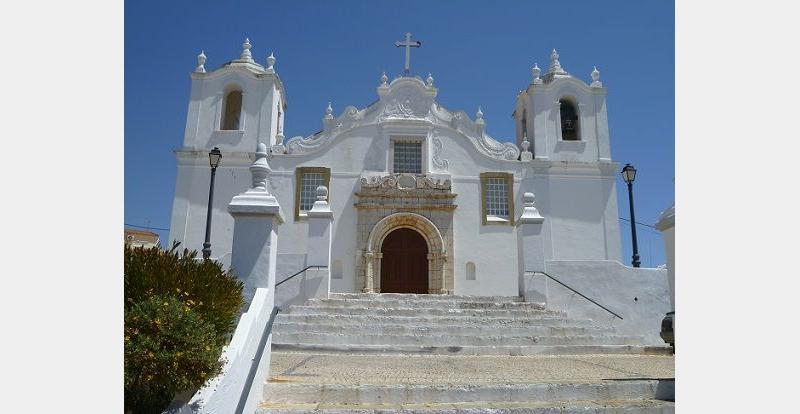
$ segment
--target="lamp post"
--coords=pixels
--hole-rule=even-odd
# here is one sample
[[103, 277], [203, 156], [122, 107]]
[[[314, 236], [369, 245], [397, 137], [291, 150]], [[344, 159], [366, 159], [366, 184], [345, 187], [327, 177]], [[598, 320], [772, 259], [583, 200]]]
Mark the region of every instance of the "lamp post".
[[637, 171], [632, 165], [626, 164], [621, 172], [622, 176], [628, 187], [629, 202], [630, 210], [630, 216], [632, 235], [632, 245], [633, 249], [632, 264], [633, 267], [640, 267], [640, 257], [638, 253], [636, 230], [636, 224], [634, 211], [633, 192], [632, 187]]
[[202, 254], [204, 259], [209, 259], [211, 254], [210, 232], [211, 228], [212, 210], [214, 186], [216, 170], [220, 163], [222, 156], [222, 154], [218, 147], [214, 147], [209, 153], [209, 160], [211, 169], [209, 193], [206, 224], [205, 239], [203, 245]]

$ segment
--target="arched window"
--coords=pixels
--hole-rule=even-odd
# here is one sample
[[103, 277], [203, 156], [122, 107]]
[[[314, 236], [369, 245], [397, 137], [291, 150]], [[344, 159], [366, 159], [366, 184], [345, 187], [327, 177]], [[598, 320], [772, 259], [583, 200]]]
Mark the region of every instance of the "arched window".
[[223, 130], [239, 130], [241, 125], [242, 94], [241, 90], [233, 90], [225, 95], [223, 110], [223, 116], [221, 128]]
[[560, 99], [560, 112], [561, 124], [562, 140], [579, 140], [579, 127], [578, 112], [575, 104], [571, 100], [565, 99]]

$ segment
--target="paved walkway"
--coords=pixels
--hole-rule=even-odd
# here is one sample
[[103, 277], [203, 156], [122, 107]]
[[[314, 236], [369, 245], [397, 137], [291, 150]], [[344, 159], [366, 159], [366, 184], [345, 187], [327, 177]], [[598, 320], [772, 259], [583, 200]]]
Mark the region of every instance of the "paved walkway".
[[674, 357], [666, 355], [557, 355], [511, 356], [491, 355], [479, 356], [405, 355], [399, 354], [381, 355], [369, 354], [365, 355], [310, 353], [273, 352], [269, 380], [275, 382], [345, 384], [511, 384], [549, 382], [588, 382], [609, 379], [674, 378]]

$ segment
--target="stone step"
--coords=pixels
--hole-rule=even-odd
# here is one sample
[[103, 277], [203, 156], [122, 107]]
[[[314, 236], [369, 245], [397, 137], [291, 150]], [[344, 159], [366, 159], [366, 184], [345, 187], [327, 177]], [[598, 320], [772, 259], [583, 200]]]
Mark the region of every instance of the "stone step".
[[546, 355], [584, 355], [591, 354], [614, 355], [671, 355], [671, 348], [639, 345], [539, 345], [517, 346], [502, 345], [496, 346], [436, 346], [402, 345], [325, 344], [303, 343], [288, 343], [272, 342], [272, 351], [301, 352], [316, 352], [350, 354], [409, 354], [432, 355], [498, 355], [521, 356]]
[[273, 343], [290, 344], [308, 344], [341, 345], [353, 344], [364, 345], [405, 345], [446, 347], [451, 346], [510, 346], [547, 345], [637, 345], [642, 343], [642, 338], [637, 336], [628, 336], [608, 334], [596, 335], [575, 335], [537, 336], [533, 335], [523, 336], [511, 336], [507, 335], [491, 336], [443, 335], [403, 335], [346, 333], [302, 332], [293, 332], [273, 331]]
[[367, 299], [375, 301], [400, 300], [412, 302], [429, 301], [438, 301], [451, 302], [455, 301], [474, 302], [523, 302], [523, 298], [516, 296], [479, 296], [457, 295], [423, 294], [378, 293], [331, 293], [329, 297], [332, 299]]
[[589, 413], [598, 414], [673, 414], [675, 410], [674, 402], [658, 400], [612, 400], [608, 401], [578, 400], [571, 401], [537, 402], [533, 401], [523, 402], [505, 402], [491, 401], [487, 402], [404, 404], [366, 404], [362, 405], [340, 404], [276, 404], [266, 403], [256, 410], [255, 414], [387, 414], [391, 413], [410, 414], [430, 414], [434, 413], [451, 414], [476, 414], [481, 413], [504, 414], [585, 414]]
[[373, 324], [391, 324], [445, 326], [485, 326], [490, 325], [512, 327], [539, 326], [594, 326], [593, 320], [585, 319], [570, 319], [564, 316], [547, 316], [532, 318], [504, 317], [469, 316], [462, 315], [458, 316], [409, 316], [387, 315], [340, 315], [328, 313], [322, 314], [315, 314], [311, 313], [303, 314], [279, 313], [275, 322], [282, 321], [293, 323], [347, 323], [368, 325]]
[[611, 334], [616, 331], [611, 327], [587, 326], [550, 326], [546, 325], [512, 326], [487, 324], [467, 325], [408, 324], [396, 323], [351, 323], [334, 319], [323, 322], [312, 323], [296, 322], [280, 318], [273, 324], [273, 332], [286, 333], [301, 333], [308, 332], [346, 334], [377, 335], [445, 335], [498, 336], [502, 335], [515, 336], [560, 336]]
[[639, 400], [652, 400], [664, 397], [664, 387], [659, 387], [659, 380], [630, 380], [628, 381], [602, 381], [579, 383], [533, 383], [529, 384], [427, 385], [394, 384], [378, 385], [320, 384], [307, 384], [267, 382], [264, 389], [264, 408], [290, 404], [335, 404], [339, 405], [390, 404], [428, 404], [482, 402], [511, 402], [600, 401]]
[[424, 299], [414, 300], [407, 300], [387, 299], [383, 300], [363, 299], [318, 298], [308, 300], [308, 306], [333, 306], [341, 308], [350, 307], [383, 308], [429, 308], [452, 309], [523, 309], [546, 310], [545, 305], [541, 303], [505, 301], [501, 302], [483, 301], [463, 301], [429, 300]]
[[321, 306], [292, 305], [289, 309], [289, 314], [317, 314], [350, 315], [397, 316], [473, 316], [525, 318], [548, 317], [558, 316], [565, 317], [566, 313], [561, 311], [530, 309], [457, 309], [413, 307], [391, 308], [353, 307]]

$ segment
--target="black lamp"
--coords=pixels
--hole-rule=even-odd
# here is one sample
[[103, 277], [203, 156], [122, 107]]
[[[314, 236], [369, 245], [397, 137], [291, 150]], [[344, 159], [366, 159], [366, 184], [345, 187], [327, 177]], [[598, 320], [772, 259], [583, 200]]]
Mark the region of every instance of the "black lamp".
[[637, 170], [631, 164], [626, 164], [621, 173], [624, 180], [628, 187], [630, 215], [632, 234], [632, 245], [633, 249], [632, 266], [637, 268], [640, 267], [640, 258], [638, 252], [638, 248], [636, 232], [636, 223], [635, 219], [632, 186], [635, 179]]
[[214, 147], [209, 153], [209, 161], [211, 169], [209, 194], [205, 235], [205, 240], [203, 244], [202, 254], [204, 259], [209, 259], [211, 254], [210, 234], [211, 230], [212, 210], [214, 186], [216, 169], [220, 164], [222, 158], [222, 154], [218, 147]]

